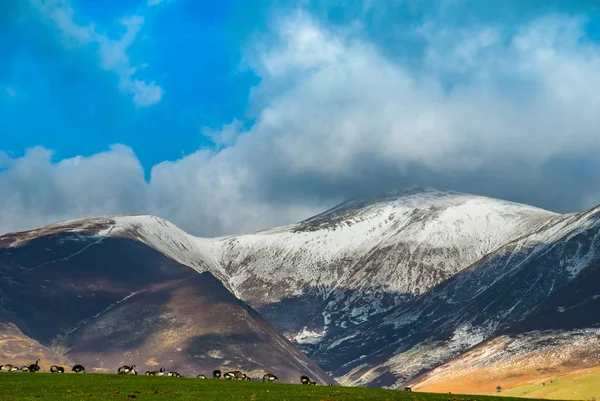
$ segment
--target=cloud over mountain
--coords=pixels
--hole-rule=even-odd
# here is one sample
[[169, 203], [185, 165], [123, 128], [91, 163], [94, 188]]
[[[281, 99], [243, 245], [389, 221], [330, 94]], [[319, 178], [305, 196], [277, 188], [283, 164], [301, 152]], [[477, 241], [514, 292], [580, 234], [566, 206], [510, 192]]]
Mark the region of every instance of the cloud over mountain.
[[[417, 24], [393, 28], [422, 46], [408, 58], [383, 47], [358, 23], [333, 23], [314, 11], [295, 10], [273, 20], [271, 31], [256, 35], [245, 50], [244, 66], [261, 78], [249, 97], [248, 113], [254, 124], [231, 123], [209, 133], [219, 148], [199, 150], [178, 160], [161, 162], [152, 168], [148, 181], [132, 149], [119, 145], [102, 154], [54, 162], [46, 149], [34, 149], [21, 158], [6, 158], [0, 176], [0, 192], [10, 194], [0, 200], [0, 232], [29, 228], [59, 219], [106, 213], [152, 213], [168, 219], [194, 234], [216, 235], [257, 229], [303, 219], [348, 197], [418, 185], [452, 189], [504, 198], [563, 212], [579, 210], [599, 202], [600, 189], [598, 161], [600, 123], [596, 117], [600, 96], [600, 46], [593, 39], [586, 17], [555, 12], [536, 15], [513, 26], [495, 21], [448, 26], [426, 16]], [[360, 12], [382, 12], [374, 4]]]

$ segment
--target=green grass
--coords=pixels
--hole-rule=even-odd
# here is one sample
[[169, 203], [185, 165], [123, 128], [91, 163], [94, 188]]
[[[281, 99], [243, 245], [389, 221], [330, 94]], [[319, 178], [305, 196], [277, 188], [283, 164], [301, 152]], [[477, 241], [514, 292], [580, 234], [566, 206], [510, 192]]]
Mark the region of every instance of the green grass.
[[488, 401], [511, 400], [507, 397], [439, 394], [360, 388], [317, 386], [308, 386], [289, 384], [216, 380], [209, 379], [205, 380], [188, 378], [125, 376], [102, 374], [87, 374], [83, 375], [38, 373], [34, 374], [22, 373], [0, 373], [0, 401], [23, 400], [72, 400], [76, 399], [97, 400], [205, 400], [225, 401], [260, 400], [284, 401], [289, 400], [317, 401], [392, 400], [418, 401], [423, 400], [446, 401]]
[[545, 385], [540, 384], [529, 384], [512, 388], [503, 392], [507, 395], [521, 397], [531, 397], [553, 399], [589, 400], [593, 398], [600, 400], [600, 372], [594, 372], [589, 374], [584, 374], [578, 377], [570, 378], [555, 378], [550, 384], [550, 380], [545, 381]]

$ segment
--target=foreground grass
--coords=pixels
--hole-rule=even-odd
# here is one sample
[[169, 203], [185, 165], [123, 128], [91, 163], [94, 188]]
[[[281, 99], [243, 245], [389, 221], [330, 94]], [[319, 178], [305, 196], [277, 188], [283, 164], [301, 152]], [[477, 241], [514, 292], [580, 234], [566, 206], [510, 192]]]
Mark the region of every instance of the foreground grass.
[[34, 374], [22, 373], [0, 373], [0, 400], [6, 401], [19, 400], [71, 400], [76, 399], [99, 400], [215, 400], [219, 401], [262, 400], [284, 401], [289, 400], [347, 401], [362, 400], [393, 400], [418, 401], [422, 400], [447, 401], [490, 401], [511, 400], [507, 397], [438, 394], [361, 388], [316, 386], [307, 386], [291, 384], [213, 380], [205, 380], [186, 378], [132, 376], [123, 376], [103, 374], [87, 374], [83, 375], [38, 373]]
[[531, 383], [509, 389], [504, 392], [506, 395], [520, 397], [571, 400], [588, 400], [595, 399], [600, 400], [600, 371], [595, 369], [591, 370], [586, 370], [555, 378], [551, 381], [546, 379], [544, 386], [542, 383]]

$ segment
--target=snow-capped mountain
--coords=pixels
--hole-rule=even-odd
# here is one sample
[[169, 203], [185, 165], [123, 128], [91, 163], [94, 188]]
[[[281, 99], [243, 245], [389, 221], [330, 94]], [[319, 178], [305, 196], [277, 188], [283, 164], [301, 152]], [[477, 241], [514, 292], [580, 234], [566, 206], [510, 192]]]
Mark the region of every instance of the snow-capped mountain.
[[523, 323], [557, 292], [570, 285], [597, 262], [597, 209], [580, 214], [560, 215], [532, 207], [499, 200], [447, 191], [420, 189], [384, 196], [351, 201], [300, 223], [249, 234], [210, 239], [192, 237], [165, 220], [149, 216], [117, 216], [66, 222], [46, 227], [40, 232], [0, 237], [0, 247], [16, 247], [31, 237], [68, 233], [74, 238], [90, 238], [86, 246], [101, 246], [104, 238], [122, 238], [141, 242], [173, 260], [201, 272], [210, 271], [234, 294], [257, 310], [287, 337], [303, 348], [306, 353], [342, 383], [355, 385], [398, 386], [458, 356], [464, 351]]
[[288, 336], [302, 343], [315, 343], [330, 329], [361, 323], [370, 314], [397, 307], [399, 302], [425, 292], [513, 238], [557, 216], [541, 209], [483, 197], [429, 189], [351, 201], [300, 223], [245, 235], [213, 239], [194, 238], [163, 219], [146, 216], [119, 217], [99, 234], [136, 238], [175, 260], [201, 271], [210, 271], [225, 282], [236, 295], [256, 308]]
[[[212, 253], [223, 267], [236, 294], [259, 310], [282, 331], [299, 342], [318, 343], [320, 338], [338, 329], [347, 334], [349, 326], [362, 323], [372, 314], [394, 309], [407, 300], [427, 291], [512, 239], [553, 219], [556, 215], [539, 209], [498, 200], [446, 191], [428, 190], [412, 190], [404, 193], [351, 201], [301, 223], [251, 234], [220, 239], [214, 242]], [[289, 310], [296, 311], [293, 321], [289, 319]]]
[[[580, 278], [585, 276], [596, 277], [600, 252], [600, 207], [586, 212], [553, 218], [516, 239], [488, 254], [466, 269], [391, 313], [372, 316], [368, 322], [357, 328], [357, 335], [350, 338], [331, 338], [321, 349], [329, 362], [323, 365], [328, 368], [330, 363], [344, 367], [334, 373], [345, 383], [360, 384], [396, 385], [405, 383], [418, 375], [442, 364], [484, 341], [506, 333], [516, 334], [540, 328], [559, 330], [581, 329], [598, 327], [600, 323], [600, 310], [594, 294]], [[582, 298], [574, 306], [580, 305], [579, 317], [573, 312], [561, 313], [563, 301], [572, 303], [575, 296]], [[561, 300], [548, 306], [561, 293]], [[567, 287], [572, 298], [567, 298], [564, 292]], [[577, 320], [580, 324], [574, 325], [570, 320]]]

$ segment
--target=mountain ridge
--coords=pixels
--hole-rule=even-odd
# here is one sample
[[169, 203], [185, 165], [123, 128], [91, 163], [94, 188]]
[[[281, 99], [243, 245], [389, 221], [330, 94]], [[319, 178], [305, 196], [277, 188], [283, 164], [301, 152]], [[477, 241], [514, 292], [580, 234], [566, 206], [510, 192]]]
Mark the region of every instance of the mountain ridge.
[[[81, 220], [80, 225], [98, 238], [129, 238], [141, 242], [174, 260], [199, 272], [210, 271], [238, 298], [247, 302], [319, 364], [344, 384], [394, 387], [403, 385], [424, 372], [440, 366], [470, 348], [500, 334], [496, 319], [476, 309], [502, 311], [511, 325], [531, 312], [528, 308], [535, 307], [595, 262], [598, 243], [594, 238], [597, 228], [593, 220], [599, 207], [584, 212], [562, 215], [526, 205], [451, 191], [440, 191], [429, 188], [352, 200], [298, 223], [251, 233], [209, 239], [191, 236], [167, 221], [153, 216], [120, 216]], [[538, 277], [552, 271], [556, 286], [541, 286], [542, 290], [507, 283], [509, 277]], [[503, 301], [504, 293], [512, 291], [517, 299], [524, 296], [521, 306], [512, 306]], [[536, 263], [548, 263], [555, 260], [558, 267], [543, 272]], [[429, 319], [435, 319], [440, 328], [433, 330]], [[66, 222], [61, 227], [70, 227], [76, 223]], [[464, 305], [457, 316], [455, 308]]]

